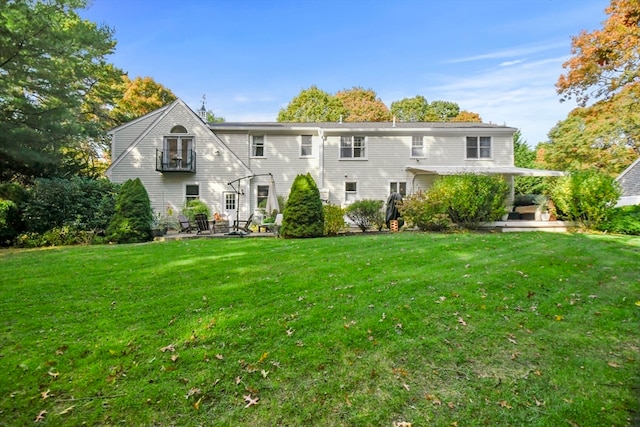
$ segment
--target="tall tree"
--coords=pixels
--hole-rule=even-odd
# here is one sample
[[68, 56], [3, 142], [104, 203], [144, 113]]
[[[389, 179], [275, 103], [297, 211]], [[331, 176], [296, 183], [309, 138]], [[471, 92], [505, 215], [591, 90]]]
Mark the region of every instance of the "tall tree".
[[87, 0], [16, 0], [2, 3], [0, 18], [0, 115], [0, 181], [30, 181], [35, 177], [74, 173], [81, 169], [75, 156], [79, 140], [86, 136], [95, 136], [96, 127], [87, 123], [86, 110], [83, 103], [100, 81], [114, 81], [124, 73], [107, 63], [106, 57], [114, 51], [115, 43], [111, 29], [80, 18], [75, 10], [86, 7]]
[[391, 118], [391, 113], [385, 104], [378, 98], [376, 93], [371, 89], [366, 89], [359, 87], [354, 88], [337, 92], [335, 98], [341, 102], [343, 107], [346, 112], [346, 116], [342, 119], [347, 122], [374, 122], [389, 121]]
[[[518, 167], [527, 168], [536, 168], [536, 151], [529, 146], [523, 138], [520, 130], [517, 130], [514, 134], [514, 165]], [[543, 181], [542, 177], [516, 176], [514, 179], [514, 190], [515, 194], [541, 194], [543, 191]]]
[[426, 98], [420, 95], [418, 95], [412, 98], [404, 98], [401, 100], [392, 102], [391, 107], [391, 113], [397, 120], [407, 122], [422, 122], [427, 121], [430, 116], [430, 106]]
[[122, 97], [117, 100], [113, 109], [111, 112], [111, 116], [117, 125], [127, 122], [164, 106], [174, 101], [177, 97], [171, 90], [156, 82], [150, 77], [137, 77], [131, 80], [126, 75], [122, 75]]
[[481, 116], [477, 113], [471, 112], [464, 110], [463, 110], [459, 112], [457, 116], [456, 116], [449, 121], [454, 122], [472, 122], [481, 123], [482, 121]]
[[335, 97], [313, 85], [308, 89], [303, 90], [284, 108], [279, 111], [277, 118], [277, 122], [329, 122], [338, 121], [346, 112], [341, 102]]
[[640, 2], [636, 0], [611, 0], [610, 6], [605, 10], [609, 17], [603, 24], [603, 29], [590, 32], [582, 31], [579, 35], [572, 38], [572, 57], [562, 65], [567, 70], [566, 74], [561, 75], [556, 85], [557, 89], [563, 100], [575, 97], [581, 106], [585, 106], [590, 99], [608, 99], [628, 85], [640, 82], [640, 18]]
[[457, 103], [452, 102], [448, 101], [441, 101], [437, 100], [430, 103], [430, 121], [434, 121], [447, 122], [453, 119], [459, 115], [460, 109]]

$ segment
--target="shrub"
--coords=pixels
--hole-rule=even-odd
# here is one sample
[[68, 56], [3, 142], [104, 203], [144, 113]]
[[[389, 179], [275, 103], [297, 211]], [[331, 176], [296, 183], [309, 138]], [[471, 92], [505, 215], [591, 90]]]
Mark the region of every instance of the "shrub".
[[131, 243], [148, 241], [151, 236], [151, 231], [152, 213], [148, 193], [139, 178], [126, 181], [121, 188], [116, 201], [116, 209], [115, 214], [107, 229], [107, 238], [111, 241], [121, 243]]
[[427, 192], [419, 192], [412, 195], [406, 196], [402, 201], [398, 203], [398, 208], [403, 218], [409, 225], [418, 227], [422, 231], [446, 231], [454, 227], [453, 223], [446, 212], [446, 208], [441, 201], [430, 200]]
[[19, 233], [16, 223], [19, 216], [19, 211], [17, 205], [11, 200], [0, 199], [0, 246], [10, 246], [13, 242], [15, 238]]
[[105, 179], [96, 180], [80, 177], [74, 177], [70, 179], [37, 179], [28, 193], [28, 198], [25, 203], [23, 215], [27, 230], [42, 233], [53, 228], [67, 226], [74, 230], [97, 231], [106, 229], [115, 211], [115, 202], [118, 186]]
[[[384, 204], [384, 201], [378, 200], [365, 199], [356, 201], [349, 205], [345, 210], [347, 217], [359, 227], [362, 232], [366, 232], [370, 228], [376, 224], [376, 221], [380, 222], [384, 224], [384, 215], [382, 212], [382, 208]], [[383, 219], [380, 221], [380, 215]]]
[[206, 214], [209, 219], [210, 217], [210, 209], [206, 203], [199, 199], [193, 199], [186, 202], [183, 210], [183, 214], [188, 217], [191, 222], [195, 222], [195, 218], [196, 214]]
[[341, 232], [347, 229], [347, 225], [344, 220], [345, 211], [342, 207], [335, 205], [326, 204], [328, 205], [324, 205], [324, 235], [336, 235]]
[[575, 221], [582, 226], [589, 228], [598, 228], [599, 224], [607, 219], [607, 214], [615, 205], [621, 194], [619, 185], [612, 177], [601, 172], [590, 170], [572, 172], [570, 175], [558, 179], [551, 188], [551, 196], [558, 211], [558, 216], [563, 219]]
[[315, 182], [309, 173], [305, 175], [298, 175], [293, 182], [283, 215], [283, 221], [280, 232], [283, 237], [288, 238], [319, 237], [323, 235], [324, 231], [324, 212], [318, 188]]
[[428, 198], [431, 203], [440, 204], [446, 213], [453, 222], [465, 228], [474, 229], [479, 227], [480, 223], [500, 219], [506, 212], [505, 204], [509, 190], [508, 184], [499, 176], [491, 175], [464, 174], [453, 176], [444, 176], [437, 179], [432, 187], [428, 192]]
[[640, 235], [640, 205], [634, 205], [630, 206], [625, 206], [611, 209], [606, 219], [597, 225], [597, 229], [604, 232], [633, 235]]

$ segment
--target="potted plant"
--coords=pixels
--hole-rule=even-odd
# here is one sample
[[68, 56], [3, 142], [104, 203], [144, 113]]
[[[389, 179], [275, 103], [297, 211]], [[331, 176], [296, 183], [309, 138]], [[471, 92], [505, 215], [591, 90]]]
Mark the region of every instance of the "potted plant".
[[152, 237], [159, 237], [164, 235], [167, 233], [169, 225], [169, 218], [164, 214], [160, 212], [155, 212], [150, 224]]
[[540, 220], [545, 221], [549, 221], [551, 216], [551, 214], [549, 208], [549, 199], [548, 197], [543, 195], [538, 195], [540, 196], [537, 196], [535, 201], [538, 206], [538, 210], [540, 213]]

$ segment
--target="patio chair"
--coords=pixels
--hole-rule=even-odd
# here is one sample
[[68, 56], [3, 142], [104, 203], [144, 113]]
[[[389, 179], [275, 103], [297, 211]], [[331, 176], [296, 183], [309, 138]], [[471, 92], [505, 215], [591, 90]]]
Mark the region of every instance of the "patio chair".
[[247, 233], [249, 233], [252, 231], [248, 228], [251, 224], [253, 218], [253, 214], [251, 214], [247, 220], [234, 220], [233, 228], [234, 230], [243, 231]]
[[180, 226], [180, 232], [183, 233], [191, 233], [194, 229], [198, 228], [192, 225], [189, 220], [185, 215], [178, 215], [178, 218]]
[[200, 213], [195, 215], [195, 219], [197, 227], [197, 234], [199, 234], [207, 232], [211, 234], [214, 232], [210, 226], [209, 221], [207, 215], [203, 213]]

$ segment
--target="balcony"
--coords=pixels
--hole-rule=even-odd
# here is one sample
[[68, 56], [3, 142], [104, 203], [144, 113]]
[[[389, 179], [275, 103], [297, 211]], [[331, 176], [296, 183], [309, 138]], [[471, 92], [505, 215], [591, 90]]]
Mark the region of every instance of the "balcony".
[[183, 151], [183, 158], [173, 155], [169, 155], [169, 152], [165, 157], [165, 152], [160, 150], [156, 150], [156, 171], [163, 173], [196, 173], [196, 154], [194, 150]]

